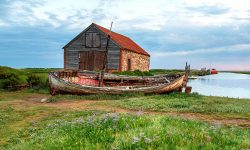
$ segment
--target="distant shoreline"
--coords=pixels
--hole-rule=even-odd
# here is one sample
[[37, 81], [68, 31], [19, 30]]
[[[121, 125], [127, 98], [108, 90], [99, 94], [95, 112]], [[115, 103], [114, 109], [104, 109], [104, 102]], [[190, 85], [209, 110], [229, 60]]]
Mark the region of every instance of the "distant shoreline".
[[221, 72], [233, 73], [246, 74], [250, 74], [250, 71], [218, 71]]

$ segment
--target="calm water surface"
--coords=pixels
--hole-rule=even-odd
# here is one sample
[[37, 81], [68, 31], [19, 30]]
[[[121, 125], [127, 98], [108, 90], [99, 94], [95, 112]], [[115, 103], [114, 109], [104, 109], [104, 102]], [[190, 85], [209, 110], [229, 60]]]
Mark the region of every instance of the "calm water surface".
[[192, 92], [197, 92], [200, 94], [210, 96], [210, 95], [215, 96], [221, 96], [239, 98], [250, 98], [250, 75], [243, 74], [229, 73], [220, 73], [216, 75], [211, 75], [200, 77], [197, 79], [193, 80], [189, 80], [188, 86], [192, 86]]

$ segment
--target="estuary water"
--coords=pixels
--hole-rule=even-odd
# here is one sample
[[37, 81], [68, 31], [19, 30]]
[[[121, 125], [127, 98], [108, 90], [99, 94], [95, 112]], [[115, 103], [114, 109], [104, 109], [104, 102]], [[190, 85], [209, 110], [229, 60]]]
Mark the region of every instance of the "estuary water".
[[192, 88], [192, 92], [196, 92], [202, 95], [213, 96], [219, 96], [237, 98], [246, 98], [250, 99], [250, 75], [245, 74], [231, 73], [219, 73], [220, 74], [198, 77], [198, 79], [193, 79], [189, 80], [188, 85], [193, 87]]

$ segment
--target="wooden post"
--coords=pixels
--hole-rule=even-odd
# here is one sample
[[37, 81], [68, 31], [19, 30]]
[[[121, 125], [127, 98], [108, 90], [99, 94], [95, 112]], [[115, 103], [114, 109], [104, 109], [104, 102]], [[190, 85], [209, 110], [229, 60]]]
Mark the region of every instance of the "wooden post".
[[[100, 74], [99, 79], [99, 87], [102, 87], [103, 86], [103, 82], [104, 74], [106, 70], [108, 61], [107, 56], [108, 58], [108, 49], [110, 38], [110, 33], [109, 33], [107, 37], [106, 51], [105, 52], [104, 63], [103, 68]], [[111, 24], [110, 31], [111, 33], [113, 23], [112, 21]]]
[[181, 87], [176, 91], [179, 92], [181, 93], [183, 88]]
[[185, 93], [190, 94], [192, 90], [192, 87], [188, 86], [185, 88]]

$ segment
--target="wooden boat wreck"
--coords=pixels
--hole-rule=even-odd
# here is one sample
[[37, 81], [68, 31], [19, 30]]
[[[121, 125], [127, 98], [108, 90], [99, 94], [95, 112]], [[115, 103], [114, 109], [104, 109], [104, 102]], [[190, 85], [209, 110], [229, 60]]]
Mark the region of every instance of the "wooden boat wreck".
[[174, 91], [178, 91], [182, 90], [182, 88], [186, 86], [188, 79], [188, 72], [186, 69], [186, 73], [182, 74], [168, 75], [144, 76], [143, 77], [133, 76], [118, 75], [106, 73], [104, 74], [102, 87], [99, 84], [100, 78], [100, 74], [96, 72], [87, 71], [83, 71], [63, 70], [64, 71], [50, 72], [49, 75], [49, 87], [51, 95], [55, 95], [60, 93], [83, 94], [111, 94], [136, 93], [153, 93], [157, 94], [168, 93]]

